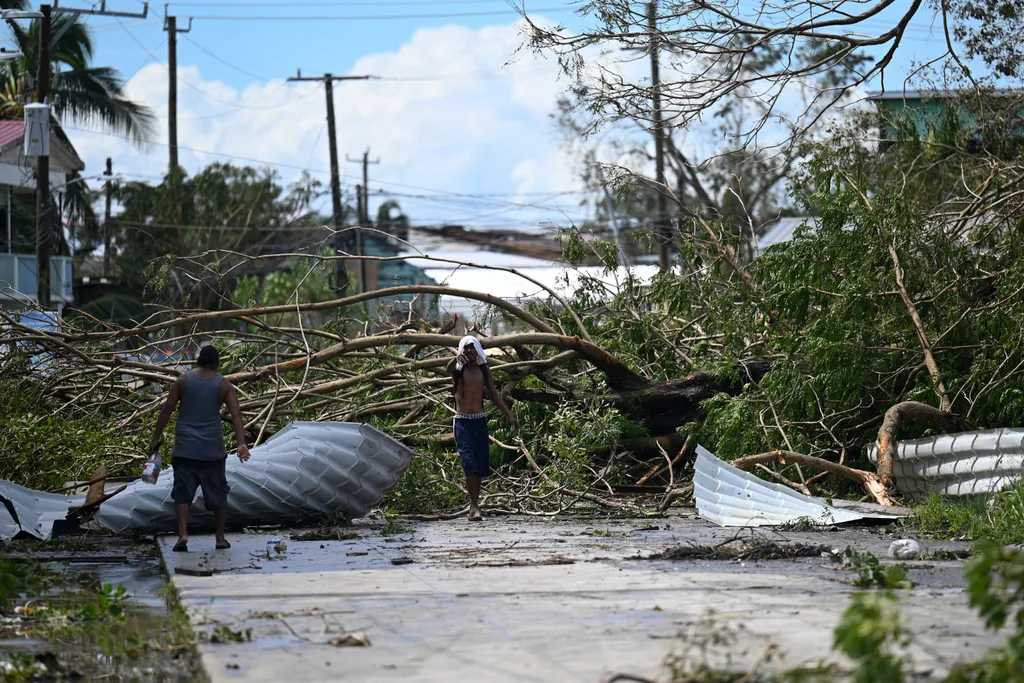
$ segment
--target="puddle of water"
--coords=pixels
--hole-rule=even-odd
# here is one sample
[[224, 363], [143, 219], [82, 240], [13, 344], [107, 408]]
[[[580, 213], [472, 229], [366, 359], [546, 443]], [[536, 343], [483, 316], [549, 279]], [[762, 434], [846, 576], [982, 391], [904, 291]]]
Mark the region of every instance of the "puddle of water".
[[[0, 609], [0, 680], [19, 680], [15, 675], [36, 670], [32, 680], [100, 680], [188, 682], [205, 679], [193, 643], [192, 630], [181, 611], [171, 609], [160, 559], [152, 553], [152, 546], [131, 545], [115, 539], [95, 539], [88, 551], [79, 549], [61, 556], [109, 554], [113, 548], [128, 561], [85, 563], [50, 562], [42, 565], [46, 578], [32, 578], [28, 592]], [[15, 553], [47, 555], [45, 550], [13, 543], [3, 549]]]

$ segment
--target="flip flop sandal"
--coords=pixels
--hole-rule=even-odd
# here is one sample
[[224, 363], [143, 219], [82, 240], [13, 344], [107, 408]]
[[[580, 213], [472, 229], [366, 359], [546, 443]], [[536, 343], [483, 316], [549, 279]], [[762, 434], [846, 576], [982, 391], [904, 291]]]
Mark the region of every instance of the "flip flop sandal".
[[178, 541], [173, 548], [173, 552], [188, 552], [187, 541]]
[[231, 548], [231, 544], [229, 542], [225, 541], [224, 543], [220, 543], [216, 544], [215, 549], [218, 550], [230, 549]]

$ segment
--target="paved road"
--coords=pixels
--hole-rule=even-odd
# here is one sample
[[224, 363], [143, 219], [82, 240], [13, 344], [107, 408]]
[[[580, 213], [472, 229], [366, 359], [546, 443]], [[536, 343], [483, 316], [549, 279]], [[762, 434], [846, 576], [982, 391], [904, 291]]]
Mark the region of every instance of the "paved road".
[[[267, 559], [268, 533], [230, 535], [234, 547], [228, 552], [212, 552], [212, 537], [193, 537], [189, 555], [170, 553], [173, 537], [160, 539], [168, 568], [212, 569], [214, 576], [174, 575], [174, 582], [198, 630], [252, 630], [252, 643], [203, 644], [201, 656], [213, 681], [446, 681], [502, 682], [548, 681], [596, 683], [620, 671], [653, 677], [666, 655], [681, 648], [691, 633], [707, 634], [707, 611], [714, 611], [713, 626], [737, 632], [733, 645], [711, 649], [712, 662], [742, 668], [756, 661], [770, 642], [787, 654], [782, 666], [830, 658], [831, 633], [853, 590], [848, 572], [835, 570], [820, 558], [755, 563], [650, 561], [638, 558], [668, 546], [725, 541], [737, 535], [684, 513], [668, 519], [615, 521], [580, 519], [495, 518], [478, 525], [460, 521], [410, 523], [410, 533], [382, 536], [382, 522], [358, 522], [353, 540], [295, 542], [279, 531], [289, 546], [283, 555]], [[919, 584], [903, 603], [904, 618], [917, 635], [911, 652], [918, 670], [941, 670], [962, 656], [973, 658], [1000, 639], [985, 633], [967, 607], [962, 587], [962, 562], [912, 563], [911, 577]], [[786, 533], [786, 540], [870, 549], [881, 557], [890, 540], [882, 528], [838, 532]], [[327, 642], [345, 632], [365, 632], [371, 647], [333, 647]], [[769, 531], [756, 534], [780, 539]]]

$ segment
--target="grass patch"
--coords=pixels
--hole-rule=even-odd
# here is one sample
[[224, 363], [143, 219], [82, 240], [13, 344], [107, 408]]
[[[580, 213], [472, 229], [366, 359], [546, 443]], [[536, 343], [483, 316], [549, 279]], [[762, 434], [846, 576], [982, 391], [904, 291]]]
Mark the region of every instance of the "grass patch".
[[914, 515], [906, 522], [914, 531], [936, 538], [947, 540], [988, 540], [1004, 545], [1024, 543], [1024, 481], [1019, 480], [1010, 487], [991, 497], [954, 498], [931, 494], [915, 507]]

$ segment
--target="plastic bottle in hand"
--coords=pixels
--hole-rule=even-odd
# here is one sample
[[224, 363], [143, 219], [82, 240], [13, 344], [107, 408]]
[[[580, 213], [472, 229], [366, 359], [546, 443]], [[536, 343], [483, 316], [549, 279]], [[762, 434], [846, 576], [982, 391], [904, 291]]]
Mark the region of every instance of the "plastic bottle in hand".
[[144, 466], [141, 478], [144, 482], [152, 485], [156, 483], [160, 473], [162, 461], [158, 444]]

